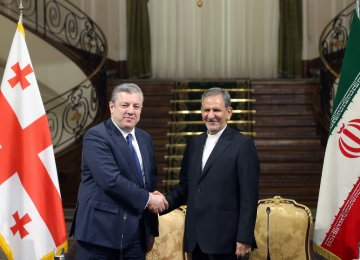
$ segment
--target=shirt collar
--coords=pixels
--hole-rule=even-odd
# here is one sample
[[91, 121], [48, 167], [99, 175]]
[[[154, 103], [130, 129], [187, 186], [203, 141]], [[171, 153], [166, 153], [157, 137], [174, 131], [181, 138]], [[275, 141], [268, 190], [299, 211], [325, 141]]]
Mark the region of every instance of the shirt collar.
[[209, 136], [213, 138], [219, 138], [226, 128], [227, 126], [227, 124], [226, 124], [223, 129], [216, 133], [217, 134], [211, 135], [207, 133], [208, 138]]
[[137, 140], [136, 139], [135, 132], [135, 128], [133, 128], [130, 132], [126, 132], [119, 127], [114, 121], [111, 117], [111, 119], [116, 128], [118, 129], [125, 139], [127, 138], [125, 137], [129, 134], [132, 134], [133, 139]]

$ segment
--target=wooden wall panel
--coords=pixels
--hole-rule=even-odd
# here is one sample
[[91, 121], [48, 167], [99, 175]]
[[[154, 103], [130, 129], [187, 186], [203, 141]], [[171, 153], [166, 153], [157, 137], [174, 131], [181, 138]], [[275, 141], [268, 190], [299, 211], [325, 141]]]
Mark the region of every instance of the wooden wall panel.
[[324, 148], [321, 144], [321, 137], [317, 132], [313, 109], [313, 93], [319, 86], [318, 81], [305, 81], [301, 80], [295, 81], [279, 80], [277, 81], [252, 81], [251, 85], [254, 90], [253, 96], [256, 100], [254, 107], [256, 113], [253, 118], [255, 122], [253, 129], [256, 133], [255, 140], [261, 164], [260, 189], [260, 194], [261, 198], [272, 197], [276, 195], [293, 199], [306, 205], [311, 208], [316, 208], [324, 154]]

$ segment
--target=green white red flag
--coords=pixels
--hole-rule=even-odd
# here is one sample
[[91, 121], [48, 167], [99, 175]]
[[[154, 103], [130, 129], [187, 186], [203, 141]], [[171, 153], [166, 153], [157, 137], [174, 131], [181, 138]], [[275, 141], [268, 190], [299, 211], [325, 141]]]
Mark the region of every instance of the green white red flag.
[[313, 242], [315, 250], [329, 259], [359, 259], [360, 227], [360, 94], [359, 90], [360, 86], [360, 22], [358, 16], [354, 13], [349, 36], [339, 80], [339, 84], [334, 102], [329, 134], [324, 161], [316, 217]]
[[67, 236], [63, 209], [52, 143], [48, 122], [28, 51], [25, 40], [24, 28], [20, 20], [18, 24], [9, 54], [0, 89], [0, 137], [0, 246], [6, 255], [8, 259], [24, 260], [45, 259], [54, 259], [54, 250], [67, 250]]

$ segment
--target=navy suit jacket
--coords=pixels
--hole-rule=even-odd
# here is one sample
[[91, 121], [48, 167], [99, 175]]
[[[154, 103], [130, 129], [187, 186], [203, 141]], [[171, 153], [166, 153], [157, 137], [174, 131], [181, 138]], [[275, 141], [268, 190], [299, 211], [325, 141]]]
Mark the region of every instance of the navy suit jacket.
[[151, 138], [147, 133], [137, 128], [135, 130], [135, 134], [141, 153], [146, 181], [145, 187], [141, 187], [141, 180], [137, 172], [136, 165], [126, 141], [111, 119], [108, 120], [89, 129], [83, 138], [82, 175], [78, 194], [76, 211], [70, 234], [74, 234], [75, 239], [102, 246], [117, 249], [125, 248], [133, 238], [139, 227], [139, 223], [144, 223], [145, 238], [147, 242], [150, 235], [158, 237], [158, 216], [145, 209], [149, 196], [149, 191], [156, 190], [156, 179], [157, 173], [154, 150]]
[[186, 251], [191, 252], [198, 243], [203, 252], [210, 254], [235, 254], [236, 242], [241, 242], [255, 247], [254, 229], [256, 220], [258, 196], [259, 162], [253, 140], [227, 126], [215, 146], [202, 171], [202, 155], [207, 136], [206, 132], [188, 141], [183, 157], [180, 175], [180, 183], [170, 192], [166, 196], [169, 203], [169, 210], [173, 210], [183, 204], [187, 204], [184, 245]]

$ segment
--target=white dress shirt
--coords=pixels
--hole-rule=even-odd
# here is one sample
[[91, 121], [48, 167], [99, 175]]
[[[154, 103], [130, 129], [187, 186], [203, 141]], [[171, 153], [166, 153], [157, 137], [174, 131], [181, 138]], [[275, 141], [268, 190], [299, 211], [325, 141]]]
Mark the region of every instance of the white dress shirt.
[[217, 133], [213, 135], [208, 134], [207, 137], [204, 148], [203, 152], [202, 161], [202, 171], [212, 151], [220, 137], [223, 132], [227, 126], [226, 124], [225, 127]]
[[143, 183], [145, 184], [146, 182], [144, 173], [143, 164], [142, 158], [140, 150], [136, 137], [135, 133], [135, 129], [131, 129], [133, 130], [130, 132], [126, 132], [124, 131], [116, 125], [114, 121], [112, 120], [114, 124], [121, 133], [125, 139], [126, 140], [127, 135], [130, 134], [132, 135], [132, 144], [139, 160], [140, 164], [141, 171], [142, 173]]

